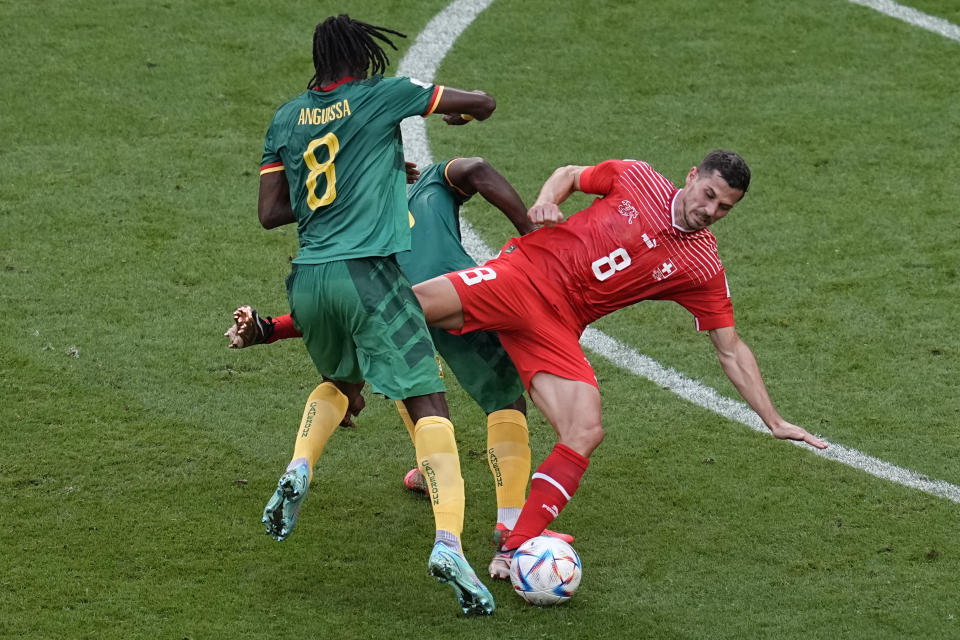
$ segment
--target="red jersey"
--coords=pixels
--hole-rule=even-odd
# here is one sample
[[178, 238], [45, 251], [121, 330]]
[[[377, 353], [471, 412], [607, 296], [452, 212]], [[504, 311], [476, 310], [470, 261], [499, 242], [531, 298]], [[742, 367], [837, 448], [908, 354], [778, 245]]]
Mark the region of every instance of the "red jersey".
[[532, 263], [533, 273], [527, 273], [541, 290], [550, 289], [566, 302], [567, 309], [581, 327], [616, 310], [646, 299], [674, 300], [695, 315], [698, 331], [733, 326], [733, 313], [724, 269], [717, 250], [715, 237], [707, 228], [689, 233], [673, 224], [673, 204], [680, 190], [646, 163], [632, 160], [611, 160], [586, 169], [580, 174], [580, 191], [601, 195], [588, 207], [555, 226], [543, 228], [525, 236], [511, 239], [504, 247], [503, 254], [518, 252]]

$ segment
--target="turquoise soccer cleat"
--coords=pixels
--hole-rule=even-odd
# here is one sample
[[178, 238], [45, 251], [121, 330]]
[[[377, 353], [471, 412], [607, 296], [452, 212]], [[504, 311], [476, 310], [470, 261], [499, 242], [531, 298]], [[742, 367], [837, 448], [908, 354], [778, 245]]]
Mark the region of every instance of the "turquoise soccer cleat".
[[428, 568], [430, 573], [441, 583], [448, 583], [454, 588], [460, 605], [465, 615], [488, 615], [494, 612], [495, 606], [493, 596], [485, 586], [481, 583], [476, 574], [463, 555], [451, 549], [441, 542], [436, 542], [429, 559]]
[[279, 479], [277, 488], [264, 510], [261, 522], [266, 525], [266, 533], [278, 541], [283, 541], [289, 536], [295, 526], [300, 507], [307, 493], [309, 485], [309, 469], [305, 463], [285, 472]]

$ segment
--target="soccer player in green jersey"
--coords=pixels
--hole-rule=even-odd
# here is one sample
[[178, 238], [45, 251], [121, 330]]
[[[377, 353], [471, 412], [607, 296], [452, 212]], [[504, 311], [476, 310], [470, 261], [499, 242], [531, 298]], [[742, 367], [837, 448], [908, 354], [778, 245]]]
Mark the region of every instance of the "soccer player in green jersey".
[[[494, 333], [484, 332], [457, 335], [431, 327], [430, 332], [435, 345], [466, 391], [487, 415], [487, 455], [496, 490], [497, 518], [492, 539], [497, 549], [515, 525], [525, 499], [531, 460], [523, 386], [514, 366]], [[408, 182], [407, 193], [412, 250], [397, 254], [397, 262], [411, 283], [416, 284], [446, 273], [478, 266], [462, 246], [459, 224], [460, 207], [477, 193], [503, 212], [522, 235], [535, 229], [526, 216], [526, 209], [520, 197], [506, 179], [483, 158], [456, 158], [433, 164], [417, 173], [408, 162]], [[262, 317], [248, 305], [234, 311], [235, 324], [224, 334], [231, 339], [230, 348], [240, 348], [299, 336], [289, 316]], [[403, 482], [409, 489], [429, 494], [427, 483], [418, 467], [406, 474]], [[413, 440], [414, 426], [402, 402], [397, 407]], [[572, 536], [547, 530], [543, 534], [557, 536], [572, 543]]]
[[355, 413], [364, 379], [376, 392], [403, 402], [413, 422], [418, 465], [430, 482], [437, 537], [427, 565], [432, 576], [453, 586], [465, 614], [490, 614], [494, 609], [494, 599], [463, 556], [460, 539], [464, 510], [464, 491], [455, 439], [435, 351], [420, 308], [393, 255], [409, 248], [410, 234], [405, 193], [405, 171], [399, 124], [405, 117], [442, 113], [450, 125], [489, 118], [496, 106], [493, 98], [484, 92], [458, 90], [399, 77], [383, 77], [389, 59], [378, 41], [395, 48], [388, 35], [405, 36], [397, 32], [359, 22], [342, 13], [317, 25], [313, 40], [314, 75], [306, 91], [278, 108], [267, 131], [262, 157], [258, 217], [266, 229], [296, 222], [300, 246], [286, 282], [291, 315], [324, 382], [309, 396], [291, 460], [261, 518], [271, 536], [282, 541], [291, 533], [314, 472], [314, 466], [332, 432], [349, 413]]

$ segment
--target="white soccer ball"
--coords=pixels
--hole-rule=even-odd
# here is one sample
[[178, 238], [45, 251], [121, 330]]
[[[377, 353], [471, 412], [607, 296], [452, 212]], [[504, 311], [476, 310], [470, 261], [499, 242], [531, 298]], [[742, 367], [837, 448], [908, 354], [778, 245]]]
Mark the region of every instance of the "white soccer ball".
[[515, 591], [527, 602], [540, 607], [552, 606], [564, 602], [573, 596], [580, 583], [582, 572], [582, 566], [578, 554], [569, 544], [555, 537], [539, 536], [526, 541], [516, 551], [510, 564], [510, 577]]

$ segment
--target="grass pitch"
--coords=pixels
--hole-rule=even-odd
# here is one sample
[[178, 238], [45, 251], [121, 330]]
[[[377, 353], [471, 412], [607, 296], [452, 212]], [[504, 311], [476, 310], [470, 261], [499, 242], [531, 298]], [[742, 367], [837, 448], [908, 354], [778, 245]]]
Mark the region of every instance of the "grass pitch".
[[[282, 281], [296, 247], [295, 230], [261, 231], [254, 215], [262, 135], [276, 106], [306, 85], [312, 25], [345, 7], [329, 3], [143, 2], [48, 2], [39, 16], [29, 4], [0, 2], [1, 71], [0, 232], [0, 513], [0, 638], [203, 638], [410, 637], [885, 638], [958, 636], [956, 504], [882, 481], [755, 433], [676, 398], [596, 357], [608, 431], [577, 496], [555, 526], [575, 534], [585, 576], [577, 597], [555, 611], [527, 607], [503, 584], [491, 585], [499, 607], [490, 620], [458, 619], [452, 593], [425, 576], [432, 531], [428, 505], [399, 486], [414, 454], [390, 403], [371, 397], [357, 430], [336, 433], [323, 458], [295, 535], [280, 545], [261, 533], [259, 514], [288, 458], [304, 399], [318, 378], [298, 342], [230, 353], [220, 336], [235, 305], [251, 301], [268, 314], [287, 311]], [[676, 181], [714, 146], [738, 149], [754, 169], [750, 194], [715, 230], [728, 271], [740, 331], [756, 354], [781, 414], [840, 444], [959, 485], [956, 309], [960, 189], [951, 170], [960, 165], [955, 99], [960, 44], [841, 0], [780, 4], [752, 2], [578, 3], [495, 3], [466, 31], [439, 69], [438, 82], [491, 91], [500, 103], [491, 121], [453, 130], [429, 121], [433, 156], [485, 155], [510, 178], [528, 203], [556, 165], [640, 157]], [[704, 335], [694, 334], [688, 313], [675, 306], [646, 303], [602, 320], [600, 329], [734, 398]], [[466, 555], [482, 571], [496, 506], [483, 451], [483, 416], [453, 383], [450, 396], [468, 491]], [[435, 0], [410, 5], [355, 0], [347, 10], [356, 17], [415, 35], [446, 3]], [[495, 247], [510, 227], [483, 203], [471, 202], [465, 214]], [[534, 410], [530, 417], [535, 463], [554, 441], [549, 427]], [[926, 0], [915, 7], [956, 22], [956, 9], [948, 2]]]

